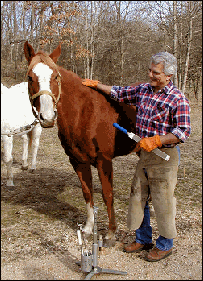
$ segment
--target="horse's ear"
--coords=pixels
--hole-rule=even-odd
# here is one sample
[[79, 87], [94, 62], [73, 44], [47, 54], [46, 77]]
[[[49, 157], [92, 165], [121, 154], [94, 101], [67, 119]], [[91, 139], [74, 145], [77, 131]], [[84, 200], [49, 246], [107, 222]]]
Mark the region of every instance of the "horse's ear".
[[55, 63], [56, 63], [61, 53], [61, 44], [58, 45], [58, 46], [49, 56], [54, 62]]
[[24, 53], [26, 58], [29, 63], [30, 63], [30, 62], [35, 55], [34, 49], [33, 48], [28, 42], [27, 40], [24, 45]]

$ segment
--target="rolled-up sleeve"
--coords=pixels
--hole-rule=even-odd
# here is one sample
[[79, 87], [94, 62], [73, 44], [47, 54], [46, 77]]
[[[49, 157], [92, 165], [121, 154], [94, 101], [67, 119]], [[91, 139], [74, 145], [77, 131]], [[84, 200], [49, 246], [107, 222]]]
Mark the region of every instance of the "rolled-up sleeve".
[[136, 94], [136, 88], [134, 87], [128, 86], [124, 87], [118, 86], [113, 86], [111, 89], [111, 97], [119, 102], [123, 102], [127, 100], [127, 101], [132, 102], [133, 99], [134, 101]]
[[191, 132], [190, 112], [191, 111], [188, 100], [186, 99], [181, 99], [177, 102], [177, 106], [176, 109], [174, 113], [173, 119], [173, 123], [177, 125], [172, 129], [172, 133], [176, 136], [182, 141], [180, 142], [185, 142], [188, 137], [190, 136]]

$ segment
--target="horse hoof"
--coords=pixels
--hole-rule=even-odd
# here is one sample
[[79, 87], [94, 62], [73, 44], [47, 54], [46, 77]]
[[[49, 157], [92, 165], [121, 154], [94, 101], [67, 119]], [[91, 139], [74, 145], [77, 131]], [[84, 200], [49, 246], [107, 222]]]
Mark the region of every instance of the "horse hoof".
[[6, 186], [8, 187], [6, 188], [10, 188], [14, 187], [14, 184], [12, 180], [9, 181], [8, 179]]
[[24, 170], [28, 170], [28, 166], [22, 166], [21, 169]]
[[9, 190], [11, 191], [15, 190], [15, 186], [13, 185], [14, 186], [10, 185], [6, 187], [8, 191]]
[[34, 173], [35, 169], [30, 169], [30, 173]]
[[92, 233], [93, 235], [92, 228], [92, 227], [88, 225], [86, 225], [82, 230], [83, 233], [87, 236], [91, 235]]
[[103, 243], [103, 247], [110, 248], [110, 247], [114, 247], [116, 243], [116, 240], [114, 239], [104, 239]]

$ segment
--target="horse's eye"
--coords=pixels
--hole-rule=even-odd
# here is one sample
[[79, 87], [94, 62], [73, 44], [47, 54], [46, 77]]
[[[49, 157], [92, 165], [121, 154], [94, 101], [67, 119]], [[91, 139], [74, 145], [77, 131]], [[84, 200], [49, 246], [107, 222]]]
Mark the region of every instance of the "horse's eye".
[[31, 81], [32, 81], [32, 77], [30, 76], [28, 76], [28, 80]]

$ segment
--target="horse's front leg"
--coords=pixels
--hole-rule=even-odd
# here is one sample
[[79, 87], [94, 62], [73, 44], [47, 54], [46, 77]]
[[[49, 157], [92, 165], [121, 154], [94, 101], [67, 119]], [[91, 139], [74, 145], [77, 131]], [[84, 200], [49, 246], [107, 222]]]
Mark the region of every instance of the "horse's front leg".
[[28, 168], [28, 143], [29, 141], [28, 134], [26, 133], [21, 136], [23, 140], [23, 147], [22, 162], [22, 170], [27, 170]]
[[82, 185], [83, 196], [84, 196], [86, 202], [87, 212], [87, 219], [85, 227], [83, 229], [84, 233], [90, 235], [88, 234], [92, 234], [92, 232], [94, 224], [94, 217], [93, 204], [94, 206], [93, 199], [93, 194], [92, 177], [91, 168], [89, 163], [84, 164], [80, 164], [76, 163], [73, 159], [69, 158], [71, 163], [79, 178]]
[[4, 150], [4, 161], [6, 165], [7, 169], [7, 186], [14, 186], [13, 179], [12, 167], [13, 159], [12, 155], [13, 145], [13, 136], [11, 136], [3, 135], [2, 138]]
[[109, 220], [109, 230], [105, 238], [106, 242], [111, 244], [111, 242], [115, 241], [115, 233], [116, 229], [115, 216], [114, 208], [113, 203], [114, 203], [113, 194], [113, 172], [112, 161], [110, 158], [106, 158], [102, 156], [98, 158], [97, 164], [98, 162], [97, 167], [99, 176], [102, 186], [102, 193], [103, 199], [107, 207], [108, 216]]
[[40, 138], [42, 130], [42, 128], [40, 124], [39, 123], [32, 129], [32, 133], [30, 137], [31, 137], [32, 147], [32, 155], [31, 170], [36, 170], [36, 162], [37, 154], [39, 146]]

